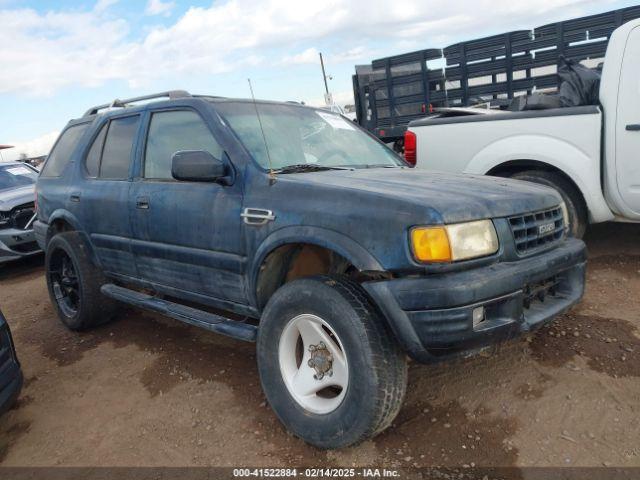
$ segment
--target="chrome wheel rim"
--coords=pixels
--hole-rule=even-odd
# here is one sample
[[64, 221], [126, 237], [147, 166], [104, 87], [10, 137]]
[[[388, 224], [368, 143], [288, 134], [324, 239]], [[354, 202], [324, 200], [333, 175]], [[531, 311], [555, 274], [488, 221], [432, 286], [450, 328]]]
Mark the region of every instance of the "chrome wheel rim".
[[284, 328], [279, 343], [279, 364], [283, 380], [290, 394], [299, 405], [308, 411], [317, 414], [329, 414], [340, 406], [347, 391], [349, 380], [349, 371], [347, 358], [342, 342], [330, 325], [320, 317], [310, 314], [302, 314], [291, 319]]

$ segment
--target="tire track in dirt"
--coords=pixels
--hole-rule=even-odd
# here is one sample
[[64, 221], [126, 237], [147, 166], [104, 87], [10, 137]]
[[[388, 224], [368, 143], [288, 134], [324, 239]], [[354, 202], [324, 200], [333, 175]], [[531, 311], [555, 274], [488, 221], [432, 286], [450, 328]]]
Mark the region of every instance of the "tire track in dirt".
[[467, 468], [486, 467], [489, 458], [492, 465], [511, 466], [515, 465], [517, 460], [517, 449], [508, 444], [507, 439], [513, 435], [517, 429], [517, 422], [513, 419], [505, 419], [492, 416], [489, 410], [484, 406], [469, 412], [455, 400], [440, 404], [432, 404], [425, 401], [406, 406], [394, 423], [393, 427], [374, 440], [379, 449], [394, 467], [460, 467]]
[[546, 390], [557, 384], [557, 383], [553, 377], [545, 373], [539, 373], [536, 378], [536, 382], [529, 382], [519, 385], [513, 392], [515, 396], [523, 400], [536, 400], [542, 398]]
[[533, 356], [542, 364], [557, 367], [563, 366], [577, 355], [587, 358], [588, 364], [592, 370], [610, 375], [615, 378], [624, 377], [640, 377], [640, 338], [635, 335], [637, 331], [634, 326], [624, 320], [577, 314], [567, 314], [557, 321], [541, 329], [534, 337], [530, 345]]

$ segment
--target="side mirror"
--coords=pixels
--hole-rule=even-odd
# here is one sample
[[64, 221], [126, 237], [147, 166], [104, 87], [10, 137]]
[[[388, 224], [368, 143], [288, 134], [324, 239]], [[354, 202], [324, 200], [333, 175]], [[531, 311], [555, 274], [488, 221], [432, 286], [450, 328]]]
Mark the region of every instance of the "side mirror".
[[213, 182], [225, 177], [227, 168], [222, 160], [216, 158], [210, 153], [206, 151], [177, 151], [172, 158], [172, 176], [177, 180], [203, 182]]

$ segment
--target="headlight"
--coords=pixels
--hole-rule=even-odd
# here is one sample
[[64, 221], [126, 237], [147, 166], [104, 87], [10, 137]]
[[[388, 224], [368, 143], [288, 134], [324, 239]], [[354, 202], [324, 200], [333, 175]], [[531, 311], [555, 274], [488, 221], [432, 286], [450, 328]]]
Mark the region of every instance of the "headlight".
[[569, 232], [570, 228], [569, 216], [567, 207], [564, 201], [560, 203], [560, 207], [562, 211], [563, 219], [564, 220], [565, 232]]
[[413, 253], [416, 259], [421, 262], [447, 262], [465, 260], [490, 255], [498, 251], [499, 244], [495, 228], [491, 220], [476, 221], [442, 226], [424, 227], [416, 227], [411, 230], [411, 244]]

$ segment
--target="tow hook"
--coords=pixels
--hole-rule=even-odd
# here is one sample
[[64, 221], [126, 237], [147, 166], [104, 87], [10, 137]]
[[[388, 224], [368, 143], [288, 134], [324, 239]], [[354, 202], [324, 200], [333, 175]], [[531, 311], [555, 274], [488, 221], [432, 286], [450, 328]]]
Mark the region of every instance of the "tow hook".
[[323, 342], [321, 342], [317, 345], [310, 345], [309, 350], [311, 357], [308, 361], [307, 365], [315, 370], [314, 379], [317, 380], [322, 380], [325, 375], [332, 376], [333, 374], [332, 366], [333, 362], [333, 357], [331, 353]]

